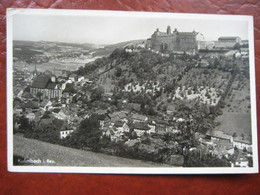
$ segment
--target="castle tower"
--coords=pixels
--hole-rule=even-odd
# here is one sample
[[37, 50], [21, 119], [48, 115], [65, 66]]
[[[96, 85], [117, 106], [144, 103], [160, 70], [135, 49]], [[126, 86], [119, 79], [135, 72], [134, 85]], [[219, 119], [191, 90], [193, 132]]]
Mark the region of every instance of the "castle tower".
[[167, 26], [167, 34], [170, 35], [171, 33], [171, 27], [169, 26]]

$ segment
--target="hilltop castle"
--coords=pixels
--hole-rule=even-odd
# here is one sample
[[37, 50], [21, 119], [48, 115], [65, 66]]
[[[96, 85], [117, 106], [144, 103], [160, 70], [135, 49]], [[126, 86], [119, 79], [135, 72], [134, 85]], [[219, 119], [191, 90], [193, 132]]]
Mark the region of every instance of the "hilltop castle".
[[170, 26], [167, 26], [167, 31], [165, 32], [160, 32], [158, 28], [152, 35], [151, 38], [147, 39], [147, 47], [153, 49], [157, 51], [166, 52], [184, 52], [195, 53], [197, 49], [197, 45], [196, 36], [198, 33], [194, 31], [190, 32], [180, 32], [176, 29], [172, 32]]

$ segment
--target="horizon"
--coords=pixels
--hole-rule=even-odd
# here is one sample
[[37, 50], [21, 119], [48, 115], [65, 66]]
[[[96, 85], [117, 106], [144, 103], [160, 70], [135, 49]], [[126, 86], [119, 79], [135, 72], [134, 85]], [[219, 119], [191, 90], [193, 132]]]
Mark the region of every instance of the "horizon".
[[[207, 41], [213, 41], [222, 36], [237, 36], [244, 40], [249, 40], [248, 27], [248, 20], [236, 18], [226, 19], [222, 16], [216, 16], [211, 19], [206, 17], [202, 19], [200, 18], [187, 16], [183, 17], [163, 17], [154, 13], [153, 17], [134, 14], [130, 12], [122, 16], [116, 12], [116, 13], [109, 15], [93, 12], [89, 15], [69, 15], [38, 14], [42, 12], [32, 14], [24, 12], [20, 12], [13, 16], [13, 40], [36, 41], [40, 41], [59, 42], [81, 44], [88, 43], [98, 45], [109, 45], [133, 40], [146, 39], [150, 38], [157, 28], [162, 32], [166, 32], [167, 26], [171, 26], [171, 31], [173, 31], [176, 27], [179, 32], [192, 32], [193, 30], [203, 35], [201, 39]], [[198, 14], [197, 17], [202, 17], [203, 15]]]

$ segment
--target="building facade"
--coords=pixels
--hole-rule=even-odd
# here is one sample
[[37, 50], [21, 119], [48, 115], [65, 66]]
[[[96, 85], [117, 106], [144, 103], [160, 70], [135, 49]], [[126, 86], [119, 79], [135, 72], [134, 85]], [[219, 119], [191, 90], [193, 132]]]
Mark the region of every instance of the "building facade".
[[197, 48], [197, 44], [196, 37], [198, 33], [194, 31], [190, 32], [180, 32], [176, 29], [173, 31], [171, 31], [171, 27], [169, 26], [168, 25], [166, 32], [160, 32], [158, 28], [152, 35], [151, 38], [147, 40], [147, 47], [153, 49], [157, 51], [166, 52], [196, 52]]
[[41, 74], [43, 75], [37, 75], [34, 79], [32, 85], [30, 89], [30, 93], [34, 96], [39, 96], [37, 95], [40, 91], [42, 97], [55, 98], [60, 98], [62, 95], [62, 91], [56, 80], [56, 77], [54, 76], [47, 75]]

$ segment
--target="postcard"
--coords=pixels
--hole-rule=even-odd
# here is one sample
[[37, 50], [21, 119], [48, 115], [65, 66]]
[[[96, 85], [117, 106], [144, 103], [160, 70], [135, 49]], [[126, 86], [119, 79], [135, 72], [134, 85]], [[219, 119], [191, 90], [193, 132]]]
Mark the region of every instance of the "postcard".
[[12, 172], [36, 172], [137, 174], [219, 174], [258, 173], [256, 105], [253, 22], [253, 16], [229, 15], [189, 14], [113, 11], [80, 10], [30, 9], [17, 9], [9, 8], [7, 12], [7, 92], [8, 170]]

